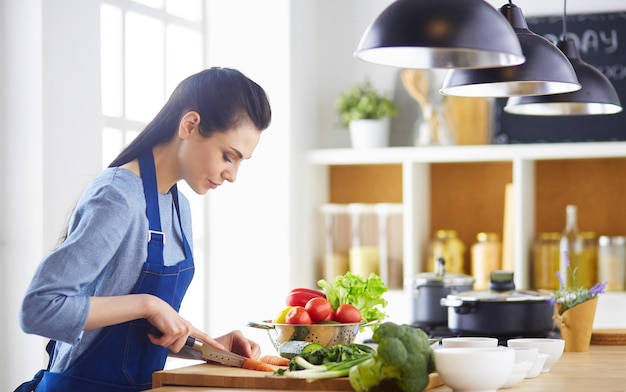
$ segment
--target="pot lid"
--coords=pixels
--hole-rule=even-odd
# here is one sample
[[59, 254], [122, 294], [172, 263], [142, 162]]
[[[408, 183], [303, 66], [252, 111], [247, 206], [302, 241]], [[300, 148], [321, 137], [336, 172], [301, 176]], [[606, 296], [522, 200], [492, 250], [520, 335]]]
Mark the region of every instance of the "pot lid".
[[419, 286], [442, 286], [446, 287], [467, 286], [472, 286], [475, 280], [472, 276], [456, 273], [445, 273], [445, 263], [444, 259], [440, 257], [435, 264], [435, 272], [425, 273], [420, 273], [415, 276], [415, 284]]
[[464, 302], [534, 302], [547, 301], [551, 300], [552, 296], [541, 292], [526, 290], [496, 291], [494, 290], [478, 290], [476, 291], [468, 291], [447, 295], [447, 298], [453, 300], [461, 300]]
[[441, 276], [434, 273], [420, 273], [415, 276], [415, 284], [419, 286], [432, 285], [442, 285], [446, 287], [467, 286], [473, 286], [475, 279], [471, 276], [462, 274], [454, 273], [446, 273], [445, 275]]

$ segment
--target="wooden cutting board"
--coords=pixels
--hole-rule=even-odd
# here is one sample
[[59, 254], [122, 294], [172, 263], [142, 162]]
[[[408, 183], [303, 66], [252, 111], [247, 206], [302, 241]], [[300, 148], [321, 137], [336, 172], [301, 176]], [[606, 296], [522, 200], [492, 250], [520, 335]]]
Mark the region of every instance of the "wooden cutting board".
[[[153, 374], [153, 388], [168, 386], [188, 386], [259, 389], [288, 390], [317, 390], [352, 391], [348, 377], [318, 380], [310, 383], [304, 380], [275, 376], [267, 372], [262, 372], [207, 363], [176, 369], [160, 371]], [[430, 381], [427, 390], [444, 384], [438, 375], [434, 372], [430, 377]]]

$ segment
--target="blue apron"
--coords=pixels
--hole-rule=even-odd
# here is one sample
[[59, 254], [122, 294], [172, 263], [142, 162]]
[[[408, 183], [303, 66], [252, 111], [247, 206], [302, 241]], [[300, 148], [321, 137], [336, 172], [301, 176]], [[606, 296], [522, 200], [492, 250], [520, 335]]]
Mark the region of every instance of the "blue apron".
[[[84, 352], [62, 373], [51, 372], [47, 370], [40, 371], [33, 380], [21, 385], [15, 392], [39, 391], [46, 392], [123, 392], [151, 389], [153, 372], [163, 369], [169, 349], [151, 343], [148, 337], [148, 333], [151, 326], [144, 318], [104, 328], [88, 349]], [[163, 257], [164, 235], [161, 229], [154, 159], [151, 150], [139, 157], [139, 162], [147, 208], [146, 212], [149, 222], [148, 256], [142, 267], [142, 271], [131, 293], [146, 293], [155, 295], [165, 301], [178, 311], [183, 297], [193, 277], [194, 267], [191, 249], [184, 234], [180, 217], [177, 188], [175, 184], [171, 191], [181, 230], [184, 245], [185, 259], [173, 266], [165, 266]], [[49, 370], [55, 343], [51, 341], [47, 348], [50, 357]]]

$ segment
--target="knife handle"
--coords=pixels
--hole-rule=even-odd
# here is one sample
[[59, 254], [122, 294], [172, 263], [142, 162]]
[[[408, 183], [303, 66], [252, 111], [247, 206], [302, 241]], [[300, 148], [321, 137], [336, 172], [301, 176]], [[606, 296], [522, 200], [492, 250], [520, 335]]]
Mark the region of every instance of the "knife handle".
[[191, 347], [193, 348], [196, 342], [196, 339], [192, 336], [188, 336], [185, 343], [186, 346]]
[[[153, 326], [151, 326], [148, 333], [158, 337], [162, 337], [163, 333]], [[188, 336], [186, 340], [185, 345], [193, 348], [196, 342], [196, 340], [193, 336]]]

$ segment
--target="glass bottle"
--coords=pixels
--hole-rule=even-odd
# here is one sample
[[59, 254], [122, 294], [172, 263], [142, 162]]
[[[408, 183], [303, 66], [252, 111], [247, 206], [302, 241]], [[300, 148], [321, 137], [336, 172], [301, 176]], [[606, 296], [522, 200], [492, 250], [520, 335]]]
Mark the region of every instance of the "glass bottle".
[[[581, 263], [583, 248], [583, 239], [578, 229], [577, 218], [577, 207], [574, 205], [566, 205], [566, 224], [561, 236], [559, 249], [560, 253], [560, 271], [562, 279], [567, 287], [574, 287], [574, 282], [568, 268], [572, 270], [576, 269]], [[576, 286], [580, 286], [581, 282], [578, 273], [576, 279]], [[569, 268], [567, 263], [567, 257], [569, 259]]]

